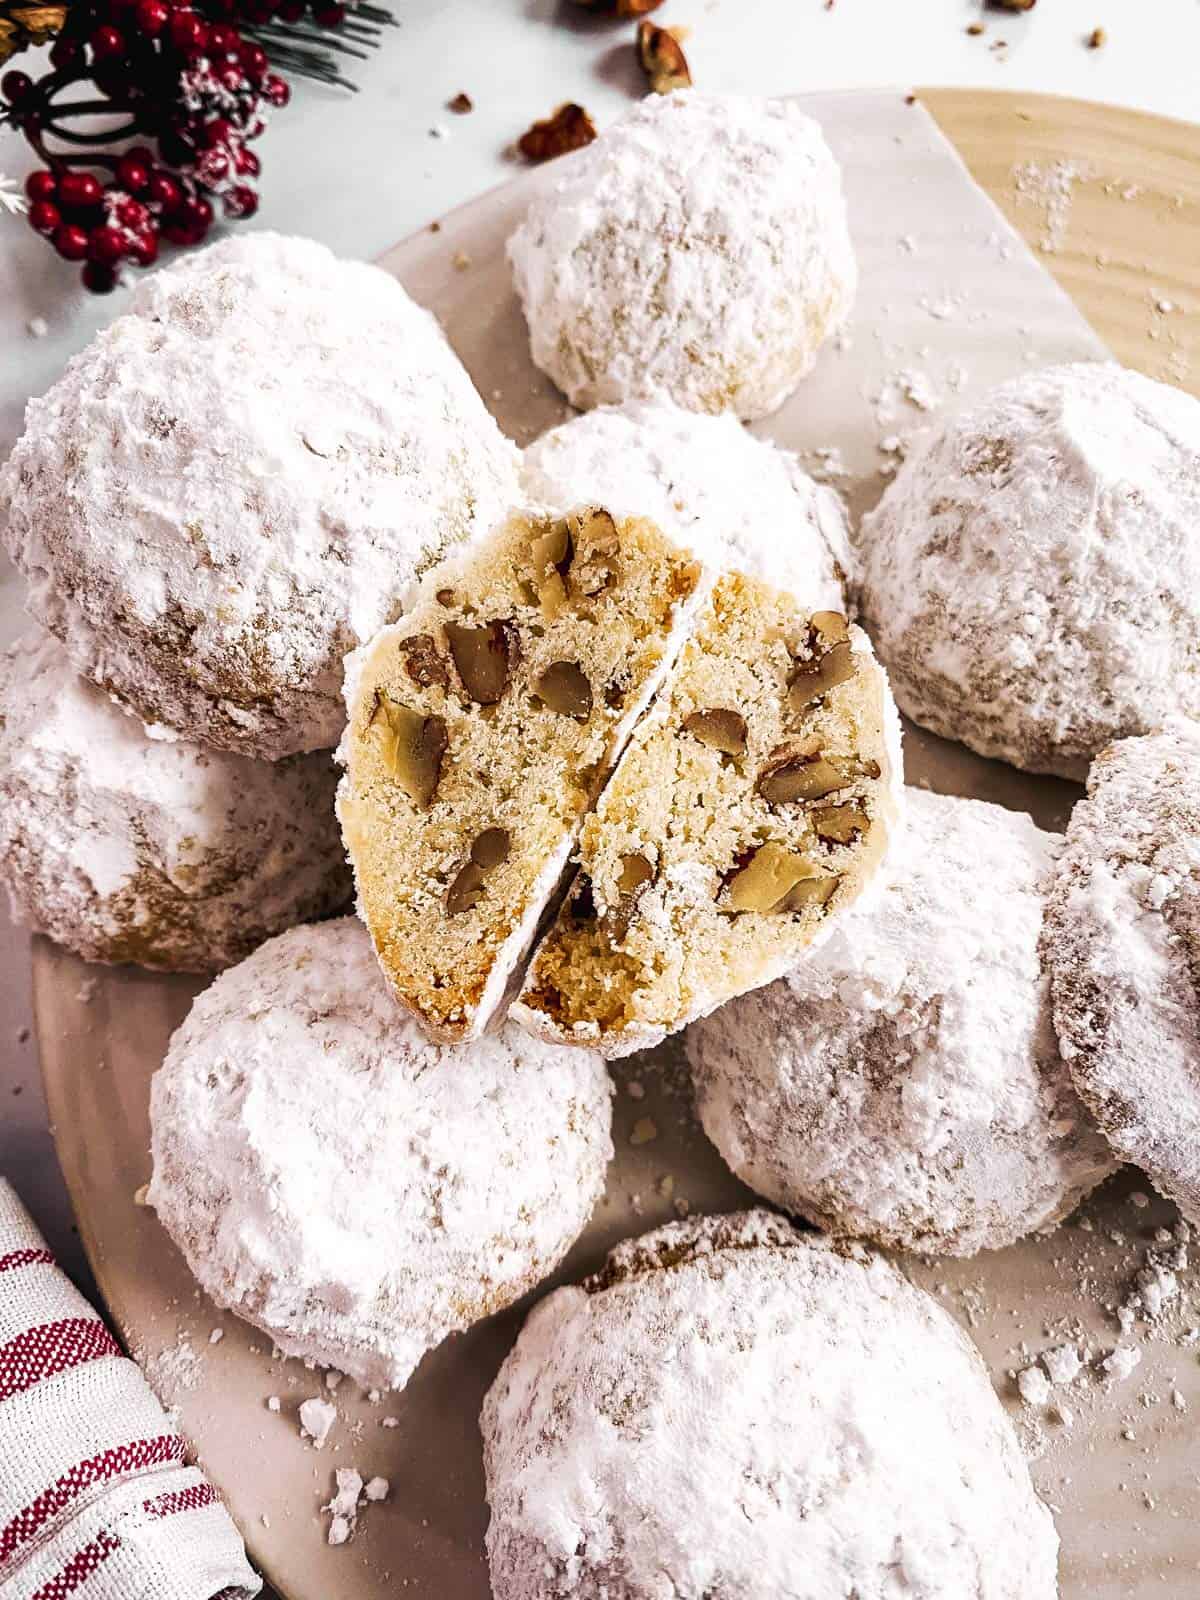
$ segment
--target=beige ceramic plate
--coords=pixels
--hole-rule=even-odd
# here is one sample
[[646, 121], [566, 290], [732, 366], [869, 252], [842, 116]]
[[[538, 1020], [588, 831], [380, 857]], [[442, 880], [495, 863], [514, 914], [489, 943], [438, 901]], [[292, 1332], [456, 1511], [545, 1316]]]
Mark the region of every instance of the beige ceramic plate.
[[[269, 1343], [203, 1300], [152, 1214], [133, 1203], [148, 1174], [147, 1083], [196, 986], [125, 970], [92, 969], [39, 941], [34, 970], [41, 1056], [59, 1151], [90, 1260], [119, 1328], [183, 1423], [243, 1528], [254, 1558], [288, 1600], [376, 1600], [401, 1594], [438, 1600], [485, 1600], [484, 1509], [476, 1421], [480, 1400], [520, 1322], [517, 1310], [435, 1351], [403, 1394], [373, 1405], [345, 1382], [335, 1393], [340, 1423], [321, 1454], [298, 1440], [296, 1406], [323, 1385], [298, 1363], [271, 1361]], [[859, 509], [880, 490], [878, 441], [926, 420], [908, 396], [928, 390], [945, 400], [1038, 361], [1101, 354], [1096, 337], [970, 181], [921, 106], [889, 93], [814, 98], [811, 103], [845, 164], [864, 285], [850, 348], [829, 353], [799, 396], [760, 430], [806, 452], [837, 446], [845, 488]], [[921, 97], [1024, 235], [1056, 247], [1041, 256], [1123, 360], [1187, 385], [1200, 319], [1200, 131], [1126, 113], [1035, 97], [930, 92]], [[1170, 1398], [1200, 1408], [1200, 1372], [1194, 1351], [1160, 1338], [1124, 1385], [1089, 1384], [1067, 1400], [1075, 1425], [1050, 1425], [1035, 1473], [1059, 1515], [1066, 1600], [1154, 1600], [1195, 1592], [1200, 1561], [1200, 1495], [1189, 1418]], [[1011, 1405], [1007, 1371], [1058, 1338], [1082, 1336], [1105, 1348], [1116, 1340], [1110, 1310], [1153, 1228], [1173, 1218], [1169, 1206], [1130, 1204], [1128, 1174], [1087, 1210], [1089, 1223], [964, 1264], [914, 1264], [911, 1271], [968, 1323]], [[531, 188], [553, 177], [539, 172], [472, 204], [385, 258], [418, 298], [435, 307], [498, 418], [522, 443], [564, 413], [561, 402], [529, 366], [501, 246]], [[748, 1201], [692, 1122], [681, 1084], [677, 1045], [621, 1071], [610, 1191], [560, 1277], [591, 1269], [614, 1240], [668, 1218], [681, 1198], [694, 1209], [728, 1209]], [[1031, 809], [1048, 826], [1064, 819], [1074, 792], [1066, 785], [1030, 780], [921, 735], [908, 741], [909, 778]], [[331, 1495], [333, 1467], [346, 1464], [392, 1480], [391, 1500], [369, 1510], [350, 1546], [328, 1549], [318, 1508]], [[632, 1122], [649, 1115], [659, 1132], [652, 1142], [631, 1146]], [[1013, 165], [1025, 163], [1023, 198], [1013, 190]]]

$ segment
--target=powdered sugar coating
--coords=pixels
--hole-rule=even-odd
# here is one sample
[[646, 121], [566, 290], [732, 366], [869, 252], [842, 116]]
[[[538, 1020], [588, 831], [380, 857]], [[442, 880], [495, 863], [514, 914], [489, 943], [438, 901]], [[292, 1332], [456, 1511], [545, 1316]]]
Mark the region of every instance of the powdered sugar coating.
[[1089, 776], [1088, 794], [1073, 811], [1048, 904], [1044, 948], [1051, 969], [1055, 1020], [1063, 1051], [1079, 1088], [1118, 1155], [1142, 1167], [1194, 1224], [1200, 1225], [1200, 726], [1180, 720], [1152, 735], [1118, 742], [1096, 759]]
[[331, 753], [319, 752], [271, 765], [182, 742], [155, 741], [93, 686], [76, 676], [62, 647], [50, 636], [32, 632], [0, 658], [0, 869], [16, 918], [94, 962], [126, 962], [172, 971], [213, 972], [242, 958], [264, 939], [291, 925], [345, 908], [352, 888], [333, 811], [336, 771]]
[[1114, 364], [1075, 364], [1023, 375], [1002, 385], [939, 424], [906, 462], [862, 529], [862, 609], [903, 711], [928, 728], [1029, 770], [1081, 777], [1090, 758], [1116, 737], [1144, 732], [1177, 711], [1200, 716], [1200, 659], [1194, 646], [1200, 624], [1200, 401]]
[[847, 319], [858, 276], [847, 226], [840, 172], [817, 124], [790, 102], [684, 91], [646, 98], [591, 146], [563, 163], [559, 181], [536, 198], [507, 248], [529, 328], [533, 361], [581, 408], [633, 398], [670, 398], [686, 409], [758, 417], [776, 409], [813, 365], [820, 346]]
[[732, 415], [707, 416], [662, 403], [632, 401], [622, 407], [599, 407], [546, 432], [525, 451], [521, 473], [527, 496], [559, 511], [593, 500], [620, 515], [644, 515], [716, 570], [736, 569], [791, 592], [814, 609], [845, 610], [843, 581], [851, 566], [845, 507], [836, 492], [807, 476], [794, 455], [750, 434]]
[[424, 1353], [448, 1335], [510, 1304], [550, 1272], [580, 1232], [601, 1192], [610, 1151], [610, 1084], [601, 1059], [581, 1050], [553, 1050], [510, 1028], [459, 1047], [433, 1045], [394, 1003], [378, 971], [365, 928], [350, 918], [291, 931], [269, 943], [202, 993], [174, 1037], [150, 1092], [154, 1171], [148, 1199], [212, 1299], [268, 1332], [283, 1351], [335, 1367], [369, 1387], [402, 1387]]
[[485, 1402], [481, 1419], [491, 1517], [487, 1541], [495, 1600], [742, 1600], [900, 1599], [1052, 1600], [1056, 1594], [1057, 1536], [977, 1354], [951, 1319], [880, 1257], [849, 1258], [764, 1211], [673, 1224], [617, 1248], [597, 1279], [552, 1293], [535, 1308]]
[[866, 910], [852, 909], [814, 956], [770, 988], [738, 1000], [691, 1029], [686, 1039], [702, 1124], [734, 1172], [758, 1193], [826, 1228], [901, 1249], [959, 1255], [1002, 1246], [1058, 1221], [1115, 1168], [1111, 1154], [1076, 1095], [1054, 1038], [1046, 979], [1038, 958], [1045, 881], [1057, 839], [1038, 830], [1028, 818], [989, 803], [908, 790], [907, 818], [881, 890]]
[[29, 403], [24, 434], [0, 478], [0, 509], [11, 554], [30, 582], [29, 608], [65, 645], [77, 668], [144, 718], [196, 740], [270, 759], [335, 745], [341, 730], [341, 657], [397, 615], [414, 578], [450, 547], [489, 527], [513, 499], [517, 453], [497, 429], [433, 319], [377, 268], [342, 262], [314, 242], [258, 233], [222, 243], [143, 283], [129, 312], [100, 333], [44, 398]]

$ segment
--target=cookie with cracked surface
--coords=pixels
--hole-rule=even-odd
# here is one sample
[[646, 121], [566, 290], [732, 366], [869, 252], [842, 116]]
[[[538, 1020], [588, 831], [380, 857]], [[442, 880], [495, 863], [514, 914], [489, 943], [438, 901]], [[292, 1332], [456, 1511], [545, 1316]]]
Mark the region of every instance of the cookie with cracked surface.
[[758, 1194], [838, 1235], [859, 1236], [890, 1248], [965, 1256], [1053, 1226], [1116, 1167], [1112, 1154], [1077, 1095], [1053, 1034], [1048, 977], [1038, 956], [1045, 891], [1059, 839], [1036, 828], [1028, 817], [988, 803], [913, 790], [907, 791], [904, 826], [880, 893], [868, 908], [850, 910], [825, 945], [778, 983], [734, 1002], [690, 1029], [685, 1040], [702, 1124], [732, 1170]]
[[517, 514], [477, 551], [432, 573], [410, 613], [355, 655], [347, 669], [348, 724], [340, 754], [347, 771], [338, 798], [339, 817], [355, 871], [360, 909], [391, 987], [435, 1037], [454, 1039], [480, 1034], [501, 1003], [563, 872], [580, 823], [681, 641], [702, 569], [647, 522], [589, 508], [558, 517]]
[[157, 273], [138, 289], [131, 306], [74, 359], [49, 393], [26, 408], [25, 431], [0, 475], [0, 514], [9, 551], [30, 583], [29, 609], [64, 644], [76, 668], [147, 722], [166, 725], [189, 739], [269, 760], [335, 745], [342, 730], [342, 656], [396, 617], [417, 577], [453, 546], [488, 528], [515, 500], [517, 454], [495, 425], [433, 318], [378, 268], [340, 261], [316, 242], [258, 234], [228, 241]]
[[1192, 1223], [1200, 1226], [1200, 727], [1181, 719], [1152, 734], [1115, 743], [1098, 757], [1089, 774], [1088, 793], [1073, 810], [1049, 899], [1044, 940], [1060, 1044], [1078, 1087], [1118, 1156], [1142, 1168], [1160, 1190], [1174, 1200]]
[[529, 498], [558, 510], [590, 499], [620, 514], [647, 515], [670, 537], [692, 548], [713, 570], [739, 570], [789, 591], [814, 608], [845, 610], [844, 584], [851, 565], [845, 506], [836, 491], [809, 478], [793, 454], [751, 434], [731, 415], [710, 416], [666, 404], [634, 401], [622, 406], [598, 407], [549, 430], [526, 449], [522, 462], [522, 480]]
[[214, 972], [241, 959], [262, 941], [292, 925], [345, 909], [352, 889], [333, 810], [337, 773], [331, 752], [319, 752], [271, 764], [187, 743], [154, 739], [74, 671], [62, 647], [50, 636], [34, 631], [0, 657], [0, 874], [18, 920], [93, 962], [137, 964], [164, 971]]
[[537, 197], [507, 246], [515, 283], [528, 323], [533, 361], [581, 408], [635, 398], [670, 399], [690, 410], [760, 417], [776, 409], [812, 367], [821, 346], [847, 319], [858, 282], [839, 170], [817, 123], [788, 101], [684, 92], [650, 96], [563, 167], [561, 177]]
[[484, 1403], [481, 1419], [490, 1519], [486, 1543], [495, 1600], [783, 1600], [850, 1595], [869, 1600], [917, 1592], [927, 1600], [1055, 1600], [1058, 1536], [979, 1356], [950, 1316], [879, 1256], [842, 1254], [819, 1236], [799, 1233], [780, 1217], [760, 1211], [676, 1223], [616, 1247], [603, 1270], [581, 1286], [558, 1289], [533, 1310]]
[[900, 773], [899, 727], [886, 682], [864, 634], [838, 613], [803, 610], [792, 597], [737, 573], [720, 578], [656, 704], [641, 722], [580, 837], [578, 877], [555, 923], [536, 950], [512, 1017], [550, 1039], [591, 1045], [613, 1058], [651, 1045], [730, 999], [779, 977], [825, 936], [875, 876], [894, 829]]
[[267, 944], [197, 997], [150, 1089], [153, 1169], [148, 1200], [212, 1300], [265, 1331], [284, 1352], [345, 1372], [366, 1387], [401, 1388], [423, 1356], [449, 1334], [509, 1305], [552, 1271], [584, 1226], [601, 1192], [610, 1151], [610, 1081], [597, 1055], [552, 1050], [511, 1029], [457, 1048], [433, 1045], [396, 1007], [379, 974], [366, 932], [355, 918], [292, 930]]
[[932, 731], [1027, 770], [1083, 779], [1089, 761], [1115, 738], [1146, 732], [1174, 713], [1200, 714], [1200, 400], [1112, 363], [1079, 363], [1023, 374], [983, 395], [935, 426], [904, 464], [859, 533], [860, 608], [903, 711]]

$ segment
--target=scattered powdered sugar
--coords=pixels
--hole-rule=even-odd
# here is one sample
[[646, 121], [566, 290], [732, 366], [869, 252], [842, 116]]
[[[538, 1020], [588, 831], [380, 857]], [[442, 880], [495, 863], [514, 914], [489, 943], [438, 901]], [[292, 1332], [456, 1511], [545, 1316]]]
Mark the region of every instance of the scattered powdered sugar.
[[1039, 246], [1043, 253], [1058, 253], [1066, 242], [1075, 186], [1093, 176], [1088, 165], [1065, 158], [1048, 163], [1031, 161], [1013, 166], [1012, 175], [1018, 203], [1037, 206], [1044, 213], [1045, 227]]
[[342, 726], [340, 658], [396, 616], [416, 576], [452, 546], [488, 529], [512, 503], [517, 461], [435, 323], [390, 276], [369, 265], [340, 261], [316, 242], [258, 233], [227, 240], [141, 281], [127, 313], [102, 330], [45, 397], [29, 403], [25, 432], [0, 475], [0, 516], [10, 553], [30, 582], [29, 609], [64, 643], [76, 667], [150, 722], [165, 724], [189, 737], [269, 759], [335, 745]]
[[684, 1042], [694, 1071], [701, 1122], [734, 1172], [757, 1192], [839, 1234], [861, 1235], [901, 1249], [968, 1255], [1053, 1225], [1114, 1168], [1113, 1159], [1073, 1088], [1052, 1034], [1047, 981], [1038, 957], [1044, 886], [1056, 842], [1024, 816], [987, 803], [909, 789], [905, 823], [877, 896], [845, 914], [828, 941], [784, 980], [731, 1003], [691, 1029]]
[[487, 1541], [495, 1600], [530, 1600], [546, 1594], [659, 1594], [667, 1572], [674, 1592], [685, 1594], [882, 1594], [906, 1576], [931, 1595], [987, 1594], [990, 1600], [1049, 1600], [1056, 1595], [1057, 1538], [1050, 1515], [1034, 1494], [1016, 1439], [973, 1348], [948, 1316], [879, 1257], [849, 1258], [764, 1211], [671, 1225], [617, 1247], [596, 1279], [552, 1293], [535, 1308], [486, 1399], [481, 1419], [491, 1517]]
[[337, 1420], [336, 1407], [316, 1395], [302, 1402], [298, 1410], [299, 1423], [302, 1434], [310, 1440], [315, 1448], [319, 1450], [323, 1448]]
[[[332, 807], [337, 775], [330, 753], [317, 753], [270, 765], [188, 743], [153, 741], [133, 718], [123, 715], [101, 691], [78, 677], [60, 643], [35, 629], [0, 658], [0, 870], [18, 919], [90, 959], [208, 973], [228, 965], [286, 926], [344, 908], [352, 890]], [[86, 1003], [95, 987], [95, 977], [83, 980], [78, 999]]]
[[1028, 373], [995, 388], [926, 432], [860, 529], [861, 610], [902, 710], [928, 729], [1029, 770], [1079, 777], [1090, 759], [1115, 737], [1147, 730], [1177, 711], [1200, 717], [1200, 659], [1193, 648], [1200, 616], [1200, 408], [1196, 398], [1111, 363], [1082, 363]]
[[332, 1516], [327, 1533], [327, 1543], [334, 1547], [349, 1542], [356, 1530], [359, 1517], [368, 1503], [380, 1503], [386, 1499], [390, 1491], [388, 1479], [376, 1475], [366, 1482], [356, 1467], [335, 1469], [336, 1492], [331, 1500], [321, 1508]]
[[[1197, 1001], [1196, 951], [1200, 950], [1200, 728], [1180, 718], [1159, 733], [1118, 742], [1093, 763], [1086, 796], [1073, 812], [1048, 907], [1045, 948], [1052, 972], [1056, 1025], [1077, 1083], [1118, 1154], [1142, 1167], [1194, 1222], [1200, 1221], [1200, 1011]], [[1150, 1316], [1177, 1292], [1173, 1266], [1167, 1259], [1148, 1262], [1137, 1285], [1143, 1308]]]
[[617, 515], [644, 515], [716, 570], [737, 569], [790, 591], [813, 609], [845, 609], [844, 580], [850, 561], [845, 508], [836, 492], [812, 481], [792, 454], [750, 434], [732, 415], [706, 416], [669, 405], [633, 401], [622, 407], [600, 407], [550, 430], [526, 449], [521, 469], [527, 495], [559, 512], [593, 500]]
[[433, 1045], [391, 999], [362, 924], [349, 918], [294, 930], [270, 942], [202, 993], [175, 1036], [150, 1092], [154, 1170], [148, 1198], [211, 1298], [270, 1333], [282, 1351], [334, 1366], [368, 1387], [402, 1386], [424, 1352], [450, 1333], [512, 1302], [549, 1273], [583, 1227], [600, 1192], [610, 1151], [610, 1083], [599, 1056], [544, 1044], [510, 1028], [458, 1047]]
[[817, 124], [792, 102], [683, 92], [648, 97], [570, 162], [559, 180], [536, 198], [507, 248], [529, 328], [533, 361], [581, 408], [633, 398], [671, 399], [690, 410], [760, 416], [776, 409], [813, 365], [819, 346], [841, 326], [849, 313], [857, 280], [839, 169]]

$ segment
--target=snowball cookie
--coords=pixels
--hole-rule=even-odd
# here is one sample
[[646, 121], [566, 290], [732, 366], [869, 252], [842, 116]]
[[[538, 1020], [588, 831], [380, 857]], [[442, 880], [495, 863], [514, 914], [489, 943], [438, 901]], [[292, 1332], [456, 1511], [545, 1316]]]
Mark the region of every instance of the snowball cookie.
[[174, 1036], [151, 1090], [153, 1173], [148, 1199], [210, 1297], [269, 1334], [283, 1352], [335, 1367], [369, 1387], [401, 1387], [425, 1353], [447, 1336], [512, 1303], [552, 1270], [585, 1225], [602, 1188], [611, 1148], [609, 1081], [600, 1058], [583, 1050], [555, 1050], [511, 1029], [457, 1047], [435, 1046], [395, 1005], [378, 970], [366, 930], [353, 918], [293, 930], [269, 942], [203, 992]]
[[564, 167], [560, 179], [537, 196], [507, 248], [529, 328], [533, 361], [581, 408], [638, 397], [670, 399], [691, 410], [759, 417], [776, 409], [811, 368], [822, 343], [846, 321], [858, 277], [847, 224], [840, 172], [818, 125], [791, 102], [685, 92], [650, 96]]
[[1200, 716], [1200, 401], [1114, 364], [1077, 364], [1021, 375], [938, 424], [905, 464], [862, 529], [862, 611], [903, 711], [932, 731], [1025, 769], [1081, 778], [1090, 759], [1116, 736], [1145, 732], [1176, 710]]
[[269, 764], [187, 743], [155, 740], [93, 686], [77, 677], [61, 645], [50, 636], [33, 632], [0, 658], [0, 875], [9, 892], [14, 918], [94, 962], [132, 962], [160, 970], [212, 972], [239, 960], [268, 937], [293, 924], [344, 909], [350, 899], [350, 881], [333, 810], [337, 771], [329, 751]]
[[1200, 728], [1181, 720], [1156, 734], [1118, 742], [1097, 759], [1089, 775], [1088, 796], [1074, 808], [1049, 900], [1043, 946], [1051, 969], [1054, 1015], [1061, 1046], [1079, 1089], [1118, 1155], [1137, 1165], [1200, 1226]]
[[644, 515], [715, 569], [732, 568], [791, 592], [814, 609], [845, 610], [843, 582], [850, 569], [846, 514], [839, 494], [809, 478], [793, 455], [747, 432], [732, 415], [704, 416], [671, 405], [635, 402], [622, 407], [603, 407], [576, 417], [546, 433], [525, 451], [522, 470], [527, 496], [560, 511], [591, 500], [624, 515]]
[[25, 432], [0, 476], [0, 516], [11, 555], [30, 581], [30, 609], [65, 645], [76, 667], [146, 721], [167, 725], [190, 739], [268, 759], [336, 745], [344, 720], [340, 697], [342, 656], [396, 616], [414, 577], [453, 545], [490, 526], [514, 499], [517, 456], [494, 424], [433, 319], [377, 268], [339, 261], [315, 242], [258, 234], [229, 241], [160, 273], [135, 296], [132, 311], [101, 332], [45, 397], [28, 405]]
[[536, 1306], [485, 1401], [481, 1419], [491, 1517], [487, 1540], [494, 1600], [711, 1600], [753, 1596], [755, 1600], [899, 1600], [1055, 1600], [1058, 1538], [979, 1356], [952, 1319], [880, 1257], [849, 1257], [771, 1214], [757, 1211], [674, 1223], [616, 1247], [602, 1271], [579, 1287], [560, 1288]]
[[726, 1008], [689, 1031], [687, 1043], [702, 1124], [734, 1172], [757, 1192], [837, 1234], [860, 1235], [899, 1249], [962, 1255], [1000, 1246], [1058, 1221], [1116, 1166], [1073, 1088], [1057, 1049], [1038, 949], [1045, 883], [1056, 841], [1024, 816], [987, 803], [908, 790], [908, 820], [881, 896], [846, 915], [828, 943], [785, 979]]

